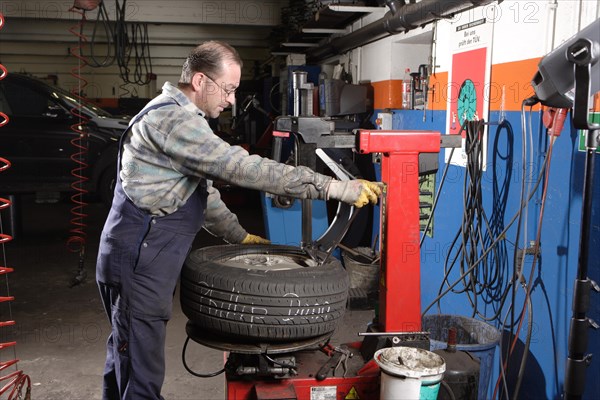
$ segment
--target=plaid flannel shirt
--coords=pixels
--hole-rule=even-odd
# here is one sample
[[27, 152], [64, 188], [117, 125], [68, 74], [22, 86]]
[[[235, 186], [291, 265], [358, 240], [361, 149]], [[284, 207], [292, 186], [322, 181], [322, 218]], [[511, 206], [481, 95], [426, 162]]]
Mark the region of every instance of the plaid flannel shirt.
[[314, 172], [308, 168], [288, 166], [257, 155], [250, 155], [243, 147], [230, 145], [212, 132], [203, 112], [190, 101], [187, 96], [168, 81], [163, 87], [162, 94], [152, 101], [162, 103], [167, 102], [172, 103], [151, 111], [133, 125], [123, 143], [120, 175], [125, 193], [136, 206], [158, 216], [172, 214], [191, 196], [204, 177], [208, 183], [208, 199], [205, 214], [205, 229], [233, 244], [241, 242], [247, 234], [235, 215], [224, 204], [217, 189], [212, 186], [212, 179], [219, 179], [239, 186], [302, 199], [325, 199], [328, 185], [332, 178]]

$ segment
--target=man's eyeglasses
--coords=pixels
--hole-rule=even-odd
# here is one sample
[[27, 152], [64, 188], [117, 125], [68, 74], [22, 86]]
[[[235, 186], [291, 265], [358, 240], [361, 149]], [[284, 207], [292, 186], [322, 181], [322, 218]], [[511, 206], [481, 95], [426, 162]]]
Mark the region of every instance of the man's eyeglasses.
[[225, 98], [228, 98], [231, 94], [235, 94], [237, 88], [230, 89], [226, 89], [225, 86], [226, 85], [219, 85], [215, 80], [205, 73], [203, 72], [204, 75], [216, 85], [221, 88], [225, 95]]

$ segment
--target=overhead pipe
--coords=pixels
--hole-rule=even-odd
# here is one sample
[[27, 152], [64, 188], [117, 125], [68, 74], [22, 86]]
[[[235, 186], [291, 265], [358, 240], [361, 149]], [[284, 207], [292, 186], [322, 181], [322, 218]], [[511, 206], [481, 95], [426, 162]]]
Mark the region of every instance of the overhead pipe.
[[[390, 10], [380, 19], [343, 37], [335, 38], [325, 45], [311, 49], [307, 53], [307, 59], [311, 62], [319, 61], [327, 57], [338, 55], [388, 36], [408, 31], [428, 24], [443, 18], [449, 18], [456, 14], [473, 8], [491, 3], [496, 0], [423, 0], [417, 3], [412, 1], [408, 4], [401, 0], [384, 0]], [[503, 0], [498, 0], [499, 4]]]

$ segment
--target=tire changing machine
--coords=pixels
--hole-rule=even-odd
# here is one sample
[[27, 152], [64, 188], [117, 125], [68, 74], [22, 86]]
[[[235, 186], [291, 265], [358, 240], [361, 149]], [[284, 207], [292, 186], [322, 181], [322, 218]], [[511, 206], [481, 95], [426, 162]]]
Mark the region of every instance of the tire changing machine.
[[[379, 399], [379, 369], [373, 360], [374, 353], [381, 348], [396, 346], [418, 347], [429, 350], [429, 333], [421, 331], [420, 276], [419, 171], [419, 154], [424, 153], [438, 153], [441, 147], [460, 147], [460, 138], [431, 131], [406, 131], [358, 130], [353, 133], [335, 133], [332, 122], [316, 117], [287, 116], [276, 119], [274, 137], [296, 135], [300, 164], [315, 168], [316, 162], [315, 151], [321, 148], [353, 148], [362, 154], [380, 153], [382, 180], [386, 185], [381, 201], [379, 314], [366, 332], [356, 333], [362, 340], [338, 346], [329, 345], [330, 335], [289, 343], [265, 343], [261, 344], [232, 341], [206, 334], [189, 322], [186, 329], [188, 336], [197, 343], [230, 353], [225, 367], [226, 379], [226, 400], [264, 400], [271, 399], [316, 400]], [[308, 252], [316, 250], [332, 252], [352, 221], [352, 207], [340, 208], [330, 228], [319, 240], [312, 243], [310, 225], [310, 201], [302, 201], [302, 247]]]

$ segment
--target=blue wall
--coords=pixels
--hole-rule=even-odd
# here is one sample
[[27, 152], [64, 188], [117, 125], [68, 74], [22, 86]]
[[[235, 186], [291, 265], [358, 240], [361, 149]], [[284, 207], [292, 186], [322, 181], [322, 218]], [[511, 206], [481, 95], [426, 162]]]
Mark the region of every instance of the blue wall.
[[[577, 131], [566, 125], [561, 136], [556, 139], [552, 157], [541, 239], [541, 255], [535, 268], [532, 294], [533, 328], [527, 366], [520, 393], [520, 398], [534, 399], [559, 398], [563, 388], [571, 310], [573, 282], [576, 276], [580, 231], [582, 190], [585, 153], [577, 151]], [[508, 112], [503, 126], [490, 125], [488, 130], [487, 169], [483, 176], [482, 189], [484, 210], [492, 225], [490, 229], [497, 234], [505, 228], [518, 210], [522, 180], [522, 153], [523, 145], [520, 112]], [[465, 168], [451, 165], [435, 214], [433, 238], [426, 237], [421, 250], [422, 266], [422, 299], [423, 308], [427, 307], [437, 295], [444, 276], [444, 262], [460, 225], [464, 206], [463, 191]], [[512, 301], [512, 294], [501, 309], [498, 295], [507, 285], [513, 270], [513, 258], [517, 230], [515, 222], [499, 243], [497, 255], [486, 264], [487, 274], [497, 274], [501, 279], [496, 288], [488, 288], [478, 298], [478, 311], [489, 318], [499, 310], [499, 317], [489, 322], [500, 328]], [[413, 129], [445, 131], [446, 115], [443, 111], [427, 111], [425, 123], [422, 111], [401, 110], [394, 111], [393, 128], [401, 130]], [[600, 160], [596, 160], [596, 168], [591, 252], [588, 277], [600, 283], [600, 173]], [[525, 182], [526, 186], [535, 182], [541, 167], [549, 139], [541, 125], [541, 113], [535, 111], [532, 116], [533, 157], [527, 156], [527, 163], [533, 171]], [[462, 315], [482, 319], [473, 315], [473, 308], [466, 293], [448, 293], [440, 302], [441, 313]], [[524, 232], [528, 241], [534, 240], [537, 230], [543, 184], [531, 199], [525, 230], [517, 244], [522, 248]], [[594, 399], [600, 397], [600, 357], [596, 356], [588, 370], [585, 398]], [[527, 333], [528, 317], [526, 317], [509, 368], [509, 388], [515, 381]], [[600, 332], [590, 330], [589, 353], [600, 354]], [[600, 322], [600, 294], [593, 294], [589, 317]], [[524, 292], [519, 288], [514, 296], [515, 314], [519, 315], [524, 303]], [[498, 377], [498, 350], [494, 374], [490, 386], [490, 398]], [[528, 255], [525, 262], [524, 275], [529, 277], [533, 257]], [[437, 176], [438, 189], [444, 165], [444, 156], [440, 154], [440, 167]], [[456, 266], [450, 274], [453, 283], [459, 275]], [[491, 112], [491, 122], [500, 120], [498, 113]], [[427, 313], [437, 313], [439, 309], [435, 305]], [[456, 289], [462, 289], [465, 285], [459, 284]]]

